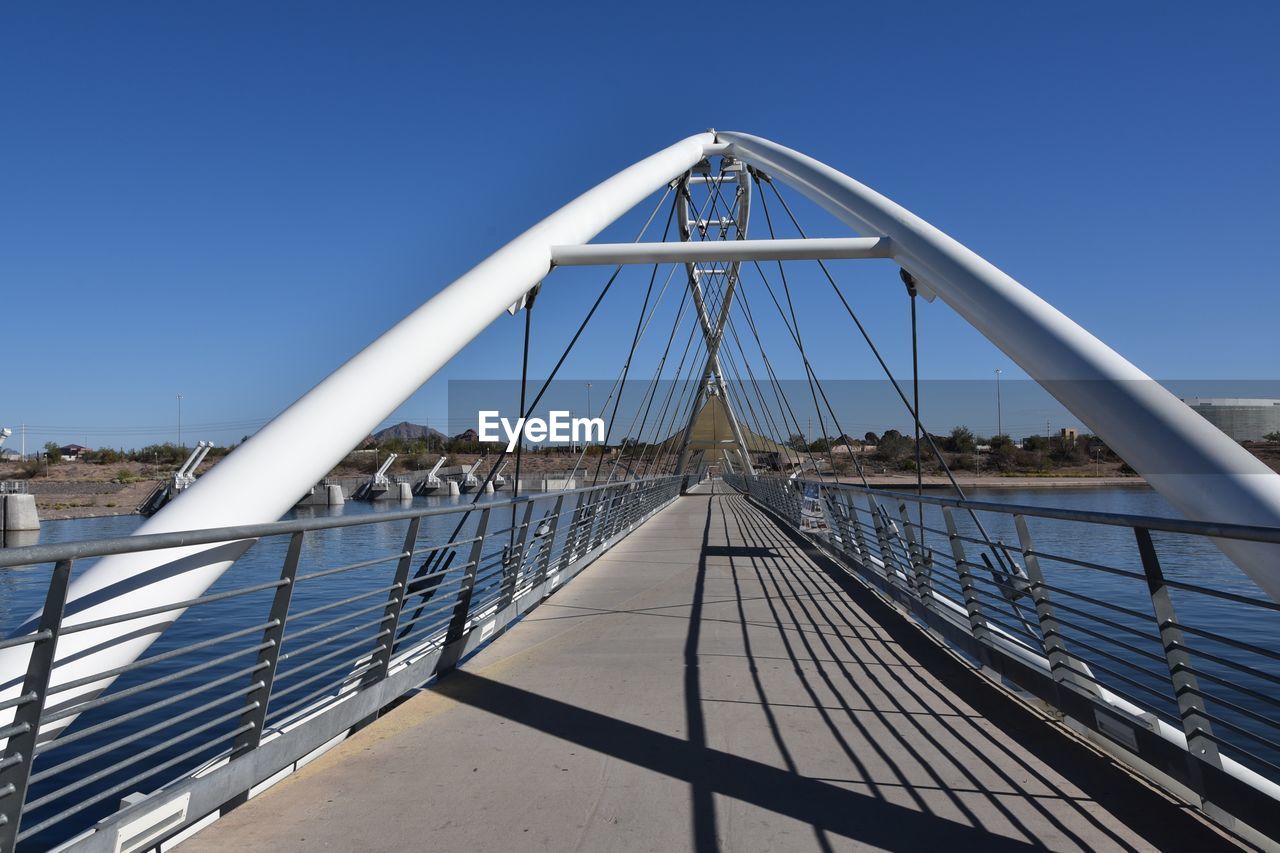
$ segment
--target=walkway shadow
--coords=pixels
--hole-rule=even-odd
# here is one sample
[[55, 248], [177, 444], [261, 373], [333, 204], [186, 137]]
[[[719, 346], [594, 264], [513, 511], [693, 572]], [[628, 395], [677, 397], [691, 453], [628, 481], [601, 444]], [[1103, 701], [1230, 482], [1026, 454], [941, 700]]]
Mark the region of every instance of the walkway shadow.
[[[860, 666], [858, 679], [876, 681], [886, 697], [905, 696], [928, 708], [920, 690], [929, 690], [928, 699], [944, 704], [950, 713], [962, 711], [953, 702], [956, 698], [998, 729], [1008, 743], [1015, 743], [1055, 771], [1148, 842], [1163, 850], [1233, 848], [1226, 838], [1194, 813], [1190, 807], [1175, 801], [1135, 777], [1111, 759], [1072, 740], [949, 653], [800, 534], [774, 522], [765, 513], [738, 496], [744, 523], [739, 536], [745, 543], [785, 551], [789, 545], [805, 555], [819, 570], [828, 587], [813, 589], [812, 598], [824, 615], [838, 613], [845, 617], [855, 613], [880, 628], [885, 634], [884, 650], [897, 649], [892, 657], [929, 673], [950, 696], [936, 690], [919, 678], [903, 679], [901, 668], [890, 665], [866, 643], [873, 671]], [[996, 765], [983, 755], [986, 750], [1003, 752], [1039, 783], [1061, 794], [1060, 789], [991, 737], [979, 731], [984, 741], [967, 745], [994, 770]], [[1080, 815], [1118, 844], [1125, 845], [1083, 810]], [[795, 568], [782, 571], [778, 580], [788, 586], [797, 582]], [[841, 608], [832, 608], [829, 593], [840, 592], [849, 604]], [[843, 675], [849, 675], [845, 667], [837, 664]], [[793, 614], [796, 628], [802, 621]], [[897, 702], [899, 711], [908, 710]]]
[[1030, 845], [870, 797], [719, 750], [696, 746], [690, 742], [476, 675], [460, 669], [438, 683], [432, 690], [465, 704], [587, 748], [806, 823], [862, 843], [900, 850], [940, 847], [997, 851], [1039, 849]]

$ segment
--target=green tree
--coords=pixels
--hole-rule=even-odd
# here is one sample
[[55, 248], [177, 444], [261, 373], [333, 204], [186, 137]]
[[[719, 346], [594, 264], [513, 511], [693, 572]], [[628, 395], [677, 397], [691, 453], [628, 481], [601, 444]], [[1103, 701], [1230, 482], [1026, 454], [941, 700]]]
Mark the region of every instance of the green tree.
[[89, 451], [86, 455], [86, 460], [91, 463], [102, 465], [107, 464], [115, 464], [124, 460], [124, 454], [114, 449], [108, 448], [101, 448], [97, 450]]
[[50, 441], [45, 443], [44, 447], [46, 458], [49, 464], [58, 464], [62, 459], [62, 455], [59, 446], [54, 442]]
[[968, 454], [974, 452], [977, 442], [974, 433], [965, 426], [955, 426], [945, 440], [946, 449], [952, 452]]
[[889, 429], [882, 435], [875, 454], [878, 460], [889, 463], [893, 463], [901, 460], [914, 450], [914, 439], [908, 439], [897, 430]]
[[1275, 432], [1267, 433], [1264, 437], [1265, 440], [1271, 442], [1280, 442], [1280, 430]]

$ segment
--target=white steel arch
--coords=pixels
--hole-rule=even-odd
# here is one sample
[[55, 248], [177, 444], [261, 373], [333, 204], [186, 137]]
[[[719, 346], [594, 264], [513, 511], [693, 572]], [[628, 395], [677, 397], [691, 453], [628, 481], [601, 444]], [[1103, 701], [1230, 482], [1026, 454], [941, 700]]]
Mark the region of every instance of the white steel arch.
[[[865, 236], [888, 236], [893, 259], [916, 278], [922, 294], [939, 297], [1012, 359], [1142, 475], [1168, 501], [1191, 520], [1280, 527], [1280, 477], [1136, 367], [1061, 312], [983, 258], [901, 206], [825, 164], [773, 142], [743, 133], [720, 133], [717, 141], [728, 143], [730, 154], [795, 188]], [[1280, 601], [1280, 549], [1264, 543], [1217, 540], [1226, 554], [1275, 600]]]
[[[919, 280], [923, 293], [940, 297], [1020, 365], [1191, 518], [1280, 526], [1280, 478], [1100, 341], [998, 269], [903, 208], [830, 167], [764, 139], [739, 133], [702, 134], [686, 138], [599, 184], [512, 241], [415, 310], [294, 403], [137, 531], [149, 534], [275, 521], [365, 436], [467, 344], [545, 276], [552, 264], [552, 247], [583, 245], [629, 209], [709, 155], [731, 155], [795, 187], [865, 235], [888, 238], [888, 253]], [[75, 578], [70, 589], [65, 624], [71, 625], [199, 597], [251, 543], [199, 546], [103, 558]], [[57, 651], [54, 686], [134, 661], [183, 610], [175, 607], [163, 613], [63, 637]], [[1223, 549], [1274, 598], [1280, 601], [1280, 566], [1275, 547], [1234, 541]], [[27, 665], [27, 647], [0, 649], [0, 702], [16, 695]], [[103, 690], [112, 680], [103, 679], [59, 694], [60, 704]], [[65, 718], [41, 732], [47, 737], [71, 722]], [[13, 716], [0, 710], [0, 725]]]
[[[275, 521], [380, 423], [511, 305], [517, 302], [549, 272], [552, 245], [585, 243], [641, 201], [703, 159], [715, 137], [708, 132], [686, 138], [628, 168], [586, 192], [506, 245], [419, 307], [301, 397], [137, 530], [142, 535]], [[198, 598], [253, 542], [238, 545], [200, 546], [105, 557], [75, 577], [68, 591], [65, 626]], [[51, 687], [135, 661], [184, 610], [176, 607], [168, 612], [63, 636], [58, 645]], [[0, 649], [0, 702], [18, 695], [27, 666], [28, 645]], [[114, 678], [107, 678], [56, 694], [61, 705], [104, 690]], [[42, 728], [42, 737], [49, 736], [72, 721], [68, 717]], [[11, 710], [0, 710], [0, 726], [13, 717]]]

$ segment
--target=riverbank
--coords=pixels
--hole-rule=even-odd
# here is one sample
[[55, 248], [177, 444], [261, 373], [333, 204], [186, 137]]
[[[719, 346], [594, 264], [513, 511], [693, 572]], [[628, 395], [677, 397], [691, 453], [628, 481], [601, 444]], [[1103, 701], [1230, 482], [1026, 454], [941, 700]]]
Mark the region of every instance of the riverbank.
[[[103, 466], [84, 462], [65, 461], [51, 466], [34, 477], [23, 480], [28, 491], [35, 496], [41, 520], [105, 517], [134, 514], [151, 492], [172, 472], [160, 466], [127, 461]], [[1120, 474], [1119, 463], [1107, 463], [1060, 470], [1050, 473], [977, 474], [970, 470], [955, 470], [958, 483], [965, 489], [1079, 489], [1147, 486], [1142, 476]], [[575, 457], [565, 454], [532, 453], [524, 456], [522, 477], [535, 479], [572, 469]], [[915, 475], [908, 471], [879, 470], [867, 476], [871, 487], [907, 491], [915, 489]], [[1272, 469], [1280, 472], [1280, 443], [1254, 443], [1245, 447]], [[342, 464], [331, 472], [330, 477], [367, 478], [377, 459], [370, 451], [367, 464]], [[951, 487], [946, 476], [931, 472], [923, 477], [923, 487], [937, 490]], [[20, 479], [26, 476], [16, 463], [0, 464], [0, 480]], [[451, 454], [450, 463], [470, 466], [479, 454]], [[861, 485], [862, 480], [854, 473], [840, 475], [838, 482]], [[582, 464], [594, 471], [595, 457], [588, 457]], [[505, 475], [509, 478], [515, 473], [513, 461], [506, 466]], [[200, 466], [199, 475], [212, 468], [212, 461]]]
[[125, 483], [95, 480], [33, 480], [27, 482], [28, 493], [34, 495], [41, 520], [55, 520], [115, 516], [133, 514], [158, 484], [159, 480], [142, 480]]
[[[1146, 481], [1138, 476], [968, 476], [957, 474], [956, 481], [962, 488], [999, 489], [1033, 489], [1147, 487]], [[916, 476], [907, 473], [869, 475], [867, 481], [871, 487], [895, 490], [910, 490], [916, 487]], [[928, 475], [922, 478], [922, 486], [927, 489], [942, 489], [952, 487], [946, 476]], [[862, 485], [862, 480], [855, 476], [846, 476], [839, 477], [839, 482]]]

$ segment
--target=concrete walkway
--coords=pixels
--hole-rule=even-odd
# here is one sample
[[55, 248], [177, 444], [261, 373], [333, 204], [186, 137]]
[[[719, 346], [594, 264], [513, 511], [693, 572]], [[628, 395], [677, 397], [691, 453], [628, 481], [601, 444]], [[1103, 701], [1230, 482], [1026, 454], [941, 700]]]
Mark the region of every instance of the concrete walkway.
[[979, 677], [859, 586], [804, 555], [796, 543], [741, 497], [722, 494], [684, 497], [655, 517], [474, 659], [321, 758], [181, 845], [182, 853], [234, 850], [512, 850], [591, 851], [931, 849], [1216, 849], [1228, 841], [1197, 818]]

